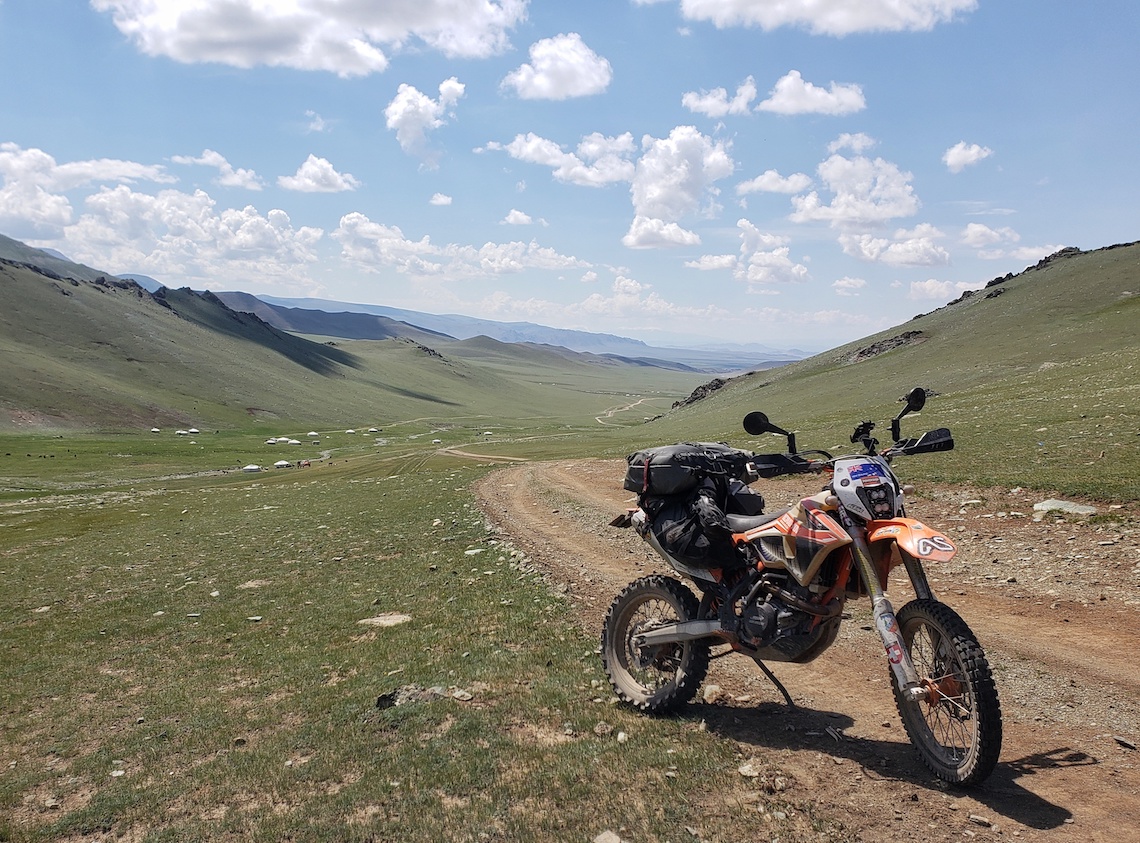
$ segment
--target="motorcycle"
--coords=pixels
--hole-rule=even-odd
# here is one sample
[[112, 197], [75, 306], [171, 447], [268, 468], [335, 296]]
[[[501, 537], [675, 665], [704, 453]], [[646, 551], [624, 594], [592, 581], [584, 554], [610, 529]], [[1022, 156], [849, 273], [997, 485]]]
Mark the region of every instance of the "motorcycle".
[[[795, 434], [783, 430], [758, 411], [746, 415], [743, 428], [751, 435], [776, 434], [786, 437], [785, 453], [756, 454], [741, 451], [748, 459], [738, 487], [763, 478], [818, 472], [829, 476], [823, 490], [776, 512], [739, 514], [718, 507], [696, 506], [706, 532], [723, 537], [721, 555], [704, 565], [666, 547], [653, 524], [654, 499], [642, 493], [638, 506], [611, 522], [617, 527], [632, 527], [679, 574], [690, 579], [701, 593], [700, 600], [682, 580], [659, 573], [633, 581], [616, 596], [604, 619], [601, 651], [604, 668], [618, 699], [648, 713], [668, 712], [690, 702], [703, 682], [712, 658], [738, 653], [752, 658], [792, 705], [792, 699], [764, 662], [809, 663], [835, 643], [848, 598], [869, 597], [875, 626], [885, 649], [897, 709], [909, 738], [925, 765], [940, 779], [958, 785], [974, 785], [989, 776], [998, 761], [1003, 736], [999, 697], [985, 653], [963, 618], [933, 595], [923, 562], [949, 562], [957, 549], [945, 535], [906, 515], [903, 501], [912, 488], [901, 484], [891, 465], [895, 457], [952, 450], [954, 443], [949, 429], [939, 427], [916, 438], [901, 438], [900, 420], [924, 407], [927, 393], [918, 387], [905, 396], [906, 405], [890, 423], [892, 444], [880, 451], [870, 420], [857, 425], [851, 438], [864, 452], [836, 457], [822, 450], [797, 451]], [[901, 564], [917, 596], [895, 613], [886, 593], [889, 574]], [[729, 645], [714, 655], [713, 646]]]

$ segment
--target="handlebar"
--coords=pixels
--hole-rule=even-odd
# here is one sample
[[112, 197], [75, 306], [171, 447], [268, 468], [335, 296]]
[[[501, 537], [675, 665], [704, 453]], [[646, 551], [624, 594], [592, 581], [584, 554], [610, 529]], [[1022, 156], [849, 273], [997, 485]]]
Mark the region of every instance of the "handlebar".
[[812, 460], [806, 458], [801, 454], [772, 453], [774, 454], [755, 454], [751, 463], [759, 478], [770, 479], [782, 475], [816, 473], [821, 471], [826, 464], [831, 459], [829, 454], [827, 460]]
[[[929, 431], [916, 439], [901, 439], [900, 420], [910, 413], [921, 411], [926, 403], [926, 390], [916, 386], [904, 398], [906, 406], [891, 420], [890, 431], [893, 443], [881, 452], [876, 451], [880, 442], [871, 435], [876, 426], [873, 421], [864, 421], [857, 425], [850, 442], [863, 444], [867, 456], [880, 456], [889, 461], [893, 456], [940, 452], [954, 449], [954, 440], [948, 428], [940, 428]], [[759, 477], [768, 478], [789, 474], [820, 472], [833, 460], [832, 454], [819, 450], [799, 451], [796, 446], [795, 433], [787, 431], [771, 423], [767, 415], [755, 410], [744, 418], [744, 428], [750, 434], [756, 436], [767, 433], [773, 433], [785, 436], [787, 440], [787, 453], [754, 455], [753, 465]], [[822, 460], [807, 459], [810, 454], [822, 455]]]
[[[759, 478], [766, 479], [793, 474], [820, 473], [835, 459], [828, 451], [818, 450], [793, 453], [753, 454], [752, 466]], [[888, 460], [897, 455], [909, 455], [947, 451], [955, 448], [951, 431], [945, 427], [926, 432], [918, 438], [898, 441], [883, 451], [880, 456]], [[811, 459], [808, 455], [819, 455], [823, 459]], [[868, 454], [874, 455], [873, 451], [869, 449]]]

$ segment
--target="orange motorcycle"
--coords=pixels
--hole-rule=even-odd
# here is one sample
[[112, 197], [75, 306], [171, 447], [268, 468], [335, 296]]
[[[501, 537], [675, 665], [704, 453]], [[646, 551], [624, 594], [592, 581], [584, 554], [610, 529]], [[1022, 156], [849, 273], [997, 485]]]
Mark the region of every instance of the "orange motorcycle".
[[[601, 654], [605, 670], [619, 699], [649, 713], [665, 712], [691, 701], [705, 677], [716, 645], [752, 658], [791, 702], [765, 662], [809, 663], [835, 642], [848, 598], [868, 597], [888, 662], [898, 711], [910, 739], [925, 764], [940, 780], [963, 785], [978, 783], [991, 774], [1001, 750], [1002, 724], [998, 693], [984, 651], [963, 618], [933, 595], [922, 564], [950, 561], [957, 549], [946, 536], [904, 513], [905, 488], [891, 469], [896, 456], [940, 452], [954, 448], [950, 430], [941, 427], [914, 439], [901, 439], [900, 419], [923, 408], [927, 393], [918, 387], [905, 396], [906, 407], [891, 421], [892, 444], [879, 452], [873, 422], [861, 422], [850, 438], [864, 453], [835, 457], [824, 451], [797, 451], [795, 437], [758, 412], [746, 415], [743, 428], [753, 436], [774, 432], [787, 438], [787, 452], [759, 455], [717, 443], [684, 443], [641, 451], [629, 457], [625, 487], [639, 493], [638, 507], [616, 518], [613, 526], [633, 527], [676, 572], [695, 583], [701, 599], [679, 579], [661, 574], [632, 581], [614, 600], [603, 623]], [[756, 480], [798, 473], [821, 473], [829, 476], [824, 489], [785, 510], [763, 513], [763, 498], [748, 485]], [[889, 574], [901, 565], [917, 597], [895, 612], [886, 595]]]

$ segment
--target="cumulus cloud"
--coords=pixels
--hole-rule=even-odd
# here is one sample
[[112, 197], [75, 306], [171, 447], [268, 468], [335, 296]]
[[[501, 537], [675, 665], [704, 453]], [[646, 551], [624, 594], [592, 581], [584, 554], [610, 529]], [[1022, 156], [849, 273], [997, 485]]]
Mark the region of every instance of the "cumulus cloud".
[[1034, 263], [1065, 248], [1066, 244], [1049, 244], [1041, 246], [1027, 246], [1018, 248], [1013, 250], [1009, 253], [1010, 257], [1025, 261], [1028, 263]]
[[532, 217], [524, 212], [514, 209], [513, 208], [501, 222], [507, 225], [531, 225], [533, 221]]
[[429, 201], [429, 204], [436, 206], [448, 206], [452, 204], [453, 200], [451, 196], [440, 193], [435, 193]]
[[756, 178], [740, 183], [736, 187], [736, 193], [741, 196], [759, 192], [786, 194], [796, 194], [808, 189], [812, 184], [812, 178], [802, 173], [795, 173], [786, 177], [781, 176], [776, 170], [768, 170]]
[[949, 301], [955, 299], [967, 290], [976, 289], [977, 285], [964, 282], [941, 281], [936, 279], [930, 279], [923, 281], [910, 282], [908, 298], [914, 300], [934, 300]]
[[305, 130], [311, 133], [323, 133], [330, 130], [328, 122], [316, 112], [308, 109], [305, 114], [309, 121]]
[[636, 167], [631, 159], [637, 150], [633, 137], [628, 132], [616, 137], [607, 137], [595, 132], [587, 136], [578, 144], [574, 152], [566, 152], [555, 142], [532, 133], [517, 136], [508, 144], [493, 142], [487, 144], [486, 149], [506, 151], [511, 157], [524, 162], [550, 167], [556, 180], [579, 185], [595, 187], [617, 182], [632, 181]]
[[855, 84], [840, 84], [833, 82], [825, 89], [804, 80], [798, 70], [793, 70], [776, 82], [769, 97], [757, 106], [757, 110], [787, 115], [809, 114], [842, 115], [854, 113], [866, 109], [866, 103], [860, 86]]
[[354, 190], [360, 186], [360, 182], [353, 175], [338, 173], [328, 160], [310, 154], [293, 176], [282, 176], [278, 178], [278, 185], [287, 190], [310, 193], [334, 193]]
[[353, 212], [342, 217], [338, 229], [330, 235], [340, 244], [342, 257], [350, 263], [370, 272], [392, 269], [414, 277], [438, 277], [450, 280], [485, 278], [531, 270], [560, 270], [589, 267], [588, 263], [532, 242], [487, 243], [479, 247], [461, 244], [436, 245], [426, 236], [414, 241], [406, 238], [400, 228], [372, 221], [364, 214]]
[[[826, 2], [787, 2], [783, 0], [681, 0], [681, 12], [686, 19], [711, 22], [718, 28], [757, 26], [767, 31], [783, 27], [798, 27], [818, 35], [843, 36], [863, 32], [890, 31], [927, 31], [939, 24], [951, 21], [959, 14], [973, 11], [977, 6], [977, 0], [830, 0]], [[633, 0], [637, 5], [648, 5], [662, 0]]]
[[979, 223], [969, 223], [961, 233], [961, 240], [964, 244], [973, 248], [982, 249], [994, 246], [1003, 243], [1016, 242], [1021, 238], [1012, 228], [1006, 227], [994, 229]]
[[91, 159], [60, 164], [49, 154], [39, 149], [24, 149], [11, 142], [0, 143], [0, 172], [6, 183], [10, 180], [31, 181], [48, 190], [61, 192], [99, 184], [116, 183], [131, 184], [142, 181], [161, 183], [171, 183], [178, 181], [160, 165], [146, 165], [135, 162], [116, 159]]
[[100, 185], [129, 184], [146, 181], [167, 185], [176, 181], [161, 165], [147, 165], [116, 159], [97, 159], [60, 163], [51, 155], [37, 148], [25, 149], [14, 143], [0, 143], [0, 229], [14, 237], [51, 239], [61, 236], [63, 229], [73, 221], [73, 207], [65, 192]]
[[794, 263], [790, 258], [789, 238], [763, 232], [747, 219], [740, 219], [737, 224], [741, 233], [740, 262], [736, 272], [736, 277], [751, 284], [769, 284], [775, 282], [797, 282], [805, 280], [810, 276], [805, 265]]
[[623, 245], [635, 249], [663, 248], [677, 246], [693, 246], [701, 243], [699, 235], [682, 227], [675, 222], [667, 222], [658, 218], [635, 215], [627, 234], [622, 238]]
[[422, 0], [394, 3], [365, 3], [346, 0], [293, 0], [287, 3], [257, 2], [250, 0], [196, 0], [192, 3], [172, 3], [165, 0], [90, 0], [94, 10], [111, 14], [114, 25], [146, 55], [167, 57], [183, 63], [214, 62], [245, 68], [261, 65], [332, 72], [345, 78], [384, 71], [389, 64], [388, 52], [422, 45], [451, 57], [481, 58], [500, 53], [509, 46], [509, 31], [526, 17], [527, 0]]
[[754, 291], [763, 286], [783, 282], [799, 282], [809, 279], [807, 267], [790, 260], [790, 240], [786, 237], [763, 232], [749, 220], [741, 219], [737, 222], [741, 243], [739, 255], [705, 255], [694, 261], [685, 262], [686, 267], [705, 271], [730, 270], [735, 279], [748, 283], [750, 289]]
[[848, 149], [856, 154], [861, 154], [877, 145], [877, 140], [863, 133], [844, 133], [828, 145], [828, 153], [836, 153]]
[[1009, 227], [993, 228], [977, 223], [969, 223], [961, 233], [960, 240], [964, 245], [977, 250], [977, 257], [988, 260], [1015, 259], [1033, 263], [1065, 247], [1061, 244], [1050, 244], [1039, 246], [1017, 246], [1021, 239], [1020, 233]]
[[858, 296], [862, 290], [866, 287], [867, 282], [862, 278], [843, 277], [832, 283], [832, 288], [838, 296], [850, 297]]
[[631, 248], [650, 248], [665, 245], [693, 245], [701, 242], [696, 234], [675, 224], [684, 217], [699, 212], [706, 203], [714, 202], [718, 193], [714, 182], [732, 175], [735, 166], [725, 142], [712, 140], [691, 126], [680, 126], [673, 129], [668, 137], [659, 139], [646, 135], [642, 141], [643, 154], [637, 163], [631, 190], [635, 219], [622, 243]]
[[653, 290], [653, 286], [619, 274], [612, 283], [609, 295], [597, 292], [567, 309], [570, 314], [592, 318], [601, 317], [634, 317], [650, 321], [663, 318], [678, 318], [682, 320], [702, 319], [722, 314], [725, 310], [714, 305], [695, 307], [681, 305], [668, 301]]
[[465, 92], [465, 86], [452, 76], [439, 85], [439, 99], [434, 100], [411, 85], [401, 83], [396, 95], [384, 110], [387, 128], [394, 131], [401, 148], [409, 154], [427, 156], [429, 164], [433, 163], [427, 148], [427, 137], [429, 132], [446, 124], [444, 118]]
[[756, 98], [758, 92], [753, 77], [749, 76], [737, 88], [735, 95], [730, 99], [725, 88], [721, 87], [708, 91], [683, 93], [681, 105], [695, 113], [700, 113], [712, 118], [719, 118], [729, 115], [741, 115], [750, 113], [752, 101]]
[[200, 189], [189, 193], [166, 188], [153, 195], [136, 192], [127, 185], [105, 187], [85, 199], [83, 214], [52, 242], [74, 259], [117, 272], [143, 272], [173, 284], [218, 289], [269, 279], [291, 286], [308, 284], [307, 269], [318, 261], [316, 247], [324, 235], [320, 228], [294, 226], [285, 210], [274, 209], [264, 214], [252, 206], [219, 210], [213, 198]]
[[1020, 241], [1020, 236], [1014, 229], [1007, 227], [993, 228], [977, 223], [969, 223], [961, 234], [961, 241], [964, 245], [977, 250], [978, 257], [985, 259], [1000, 259], [1008, 256], [1007, 248], [1012, 247]]
[[612, 69], [608, 60], [599, 56], [585, 44], [578, 33], [569, 33], [543, 39], [533, 44], [530, 49], [530, 63], [522, 65], [502, 79], [501, 88], [512, 90], [522, 99], [537, 99], [560, 100], [603, 93], [612, 79]]
[[942, 159], [951, 173], [960, 173], [967, 167], [978, 163], [993, 154], [993, 150], [976, 144], [968, 144], [964, 141], [959, 142], [945, 151]]
[[923, 266], [946, 265], [950, 263], [950, 253], [936, 242], [945, 235], [931, 224], [921, 224], [912, 230], [898, 229], [892, 239], [867, 235], [841, 235], [840, 243], [845, 253], [864, 261], [881, 263], [891, 266]]
[[704, 255], [695, 260], [685, 261], [684, 267], [706, 271], [736, 270], [739, 260], [738, 256], [733, 254], [723, 254], [719, 255]]
[[216, 183], [225, 187], [233, 187], [259, 191], [263, 188], [262, 181], [253, 170], [243, 169], [235, 169], [224, 156], [213, 150], [205, 149], [200, 156], [172, 156], [171, 160], [175, 163], [185, 165], [198, 165], [210, 167], [217, 169], [219, 174]]
[[819, 166], [817, 171], [821, 181], [833, 195], [829, 204], [823, 201], [817, 191], [792, 198], [793, 210], [791, 217], [794, 222], [826, 221], [837, 227], [882, 223], [896, 218], [910, 216], [917, 212], [919, 203], [910, 183], [912, 175], [899, 169], [896, 165], [881, 158], [872, 159], [859, 155], [849, 158], [834, 153]]

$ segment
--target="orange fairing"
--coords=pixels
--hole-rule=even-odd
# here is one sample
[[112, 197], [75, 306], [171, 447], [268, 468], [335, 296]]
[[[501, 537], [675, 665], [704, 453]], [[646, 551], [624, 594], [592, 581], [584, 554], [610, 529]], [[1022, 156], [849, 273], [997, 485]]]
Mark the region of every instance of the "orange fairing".
[[868, 539], [871, 544], [883, 541], [895, 541], [900, 549], [915, 558], [940, 562], [949, 562], [956, 553], [956, 547], [947, 537], [916, 520], [904, 518], [868, 522]]
[[[781, 517], [772, 522], [736, 537], [748, 542], [764, 542], [769, 551], [766, 557], [774, 552], [797, 581], [805, 585], [813, 580], [823, 563], [832, 551], [851, 543], [851, 536], [822, 508], [826, 492], [800, 501]], [[766, 567], [779, 567], [781, 565], [766, 561]]]

